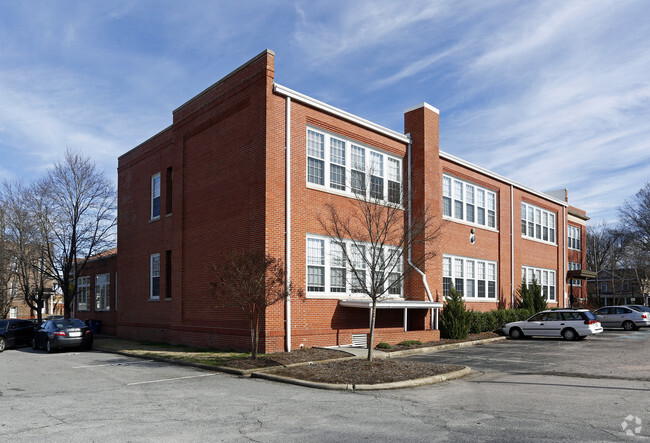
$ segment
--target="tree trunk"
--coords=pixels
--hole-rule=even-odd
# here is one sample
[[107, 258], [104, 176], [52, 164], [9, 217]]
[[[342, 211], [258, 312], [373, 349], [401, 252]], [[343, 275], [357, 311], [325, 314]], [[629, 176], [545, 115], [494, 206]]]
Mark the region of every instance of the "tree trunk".
[[251, 343], [251, 355], [254, 360], [257, 356], [257, 352], [255, 336], [255, 329], [256, 327], [254, 323], [254, 319], [251, 319], [250, 322]]
[[367, 360], [372, 363], [373, 359], [373, 347], [375, 327], [376, 313], [376, 298], [373, 298], [372, 301], [371, 315], [370, 330], [368, 338], [368, 355]]

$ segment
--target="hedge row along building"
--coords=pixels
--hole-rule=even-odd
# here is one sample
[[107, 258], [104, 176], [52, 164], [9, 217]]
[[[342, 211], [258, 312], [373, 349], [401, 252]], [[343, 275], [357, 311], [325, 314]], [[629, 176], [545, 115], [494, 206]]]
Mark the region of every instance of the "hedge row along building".
[[[354, 197], [355, 180], [368, 174], [374, 190], [390, 202], [398, 190], [412, 186], [411, 209], [417, 212], [429, 207], [443, 225], [436, 246], [438, 254], [420, 267], [424, 277], [414, 272], [379, 305], [375, 340], [396, 343], [407, 339], [438, 340], [437, 315], [451, 284], [463, 292], [469, 309], [488, 310], [511, 306], [522, 279], [538, 279], [550, 306], [568, 306], [571, 289], [567, 271], [578, 281], [585, 266], [586, 213], [568, 205], [566, 194], [548, 194], [537, 191], [439, 150], [439, 111], [426, 103], [405, 110], [403, 133], [389, 129], [274, 83], [274, 53], [266, 50], [174, 111], [173, 124], [118, 159], [118, 229], [117, 292], [119, 296], [116, 331], [121, 337], [225, 348], [250, 348], [249, 322], [237, 311], [217, 307], [211, 291], [210, 265], [222, 252], [234, 249], [265, 251], [286, 261], [292, 285], [305, 295], [266, 309], [261, 333], [260, 352], [273, 352], [305, 346], [329, 346], [364, 342], [368, 329], [369, 299], [358, 295], [342, 277], [334, 245], [317, 219], [328, 203], [344, 212]], [[585, 287], [573, 285], [574, 297], [582, 298]]]

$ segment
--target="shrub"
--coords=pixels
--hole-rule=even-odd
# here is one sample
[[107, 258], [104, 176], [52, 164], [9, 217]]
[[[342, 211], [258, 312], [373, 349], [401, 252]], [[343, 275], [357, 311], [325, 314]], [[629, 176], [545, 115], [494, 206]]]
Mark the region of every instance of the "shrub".
[[469, 315], [470, 333], [475, 334], [483, 332], [495, 331], [502, 328], [507, 323], [527, 319], [532, 314], [526, 309], [500, 309], [486, 312], [474, 311], [469, 311], [468, 314]]
[[534, 277], [531, 286], [522, 281], [521, 287], [517, 290], [518, 295], [517, 302], [517, 307], [520, 309], [525, 309], [529, 311], [531, 315], [546, 309], [547, 307], [546, 301], [543, 296], [541, 288]]
[[381, 342], [377, 344], [376, 348], [379, 349], [387, 349], [391, 348], [391, 345], [385, 342]]
[[418, 340], [405, 340], [407, 341], [400, 342], [398, 345], [409, 347], [422, 344], [422, 342]]
[[470, 329], [470, 315], [466, 308], [462, 298], [462, 294], [452, 287], [448, 296], [445, 296], [446, 304], [442, 312], [441, 319], [441, 335], [443, 338], [456, 339], [466, 339]]

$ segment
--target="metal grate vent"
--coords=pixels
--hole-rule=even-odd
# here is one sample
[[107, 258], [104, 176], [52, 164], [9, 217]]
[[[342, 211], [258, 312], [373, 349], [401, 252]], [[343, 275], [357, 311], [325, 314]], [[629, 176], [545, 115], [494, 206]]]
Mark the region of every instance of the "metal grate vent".
[[353, 334], [352, 337], [352, 345], [353, 347], [357, 347], [366, 348], [367, 346], [367, 334]]

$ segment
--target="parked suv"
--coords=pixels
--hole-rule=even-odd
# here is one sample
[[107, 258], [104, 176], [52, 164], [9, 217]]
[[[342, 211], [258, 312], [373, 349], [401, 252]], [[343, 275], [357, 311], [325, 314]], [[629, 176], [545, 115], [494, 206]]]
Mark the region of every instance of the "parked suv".
[[640, 312], [627, 306], [605, 306], [595, 311], [595, 314], [604, 327], [619, 328], [629, 331], [635, 330], [642, 326], [646, 327], [650, 326], [650, 313], [646, 312]]
[[32, 339], [34, 330], [34, 325], [31, 320], [13, 319], [0, 319], [0, 352], [4, 351], [6, 348], [29, 345]]
[[517, 339], [529, 336], [540, 336], [563, 337], [567, 340], [572, 340], [583, 339], [588, 335], [595, 335], [603, 331], [600, 321], [589, 310], [583, 309], [557, 309], [555, 310], [548, 310], [539, 312], [526, 320], [508, 323], [503, 328], [504, 333], [514, 339]]

